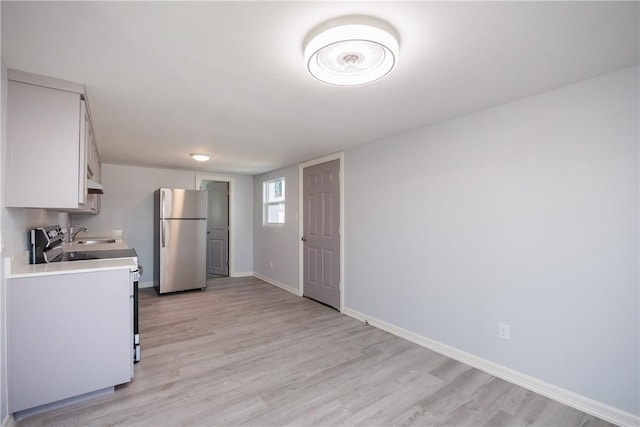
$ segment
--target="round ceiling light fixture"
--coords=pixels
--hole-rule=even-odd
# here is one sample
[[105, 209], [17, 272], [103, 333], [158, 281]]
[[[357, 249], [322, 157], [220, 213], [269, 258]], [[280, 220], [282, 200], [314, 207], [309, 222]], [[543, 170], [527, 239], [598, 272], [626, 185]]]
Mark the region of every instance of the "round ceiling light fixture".
[[194, 160], [202, 162], [207, 161], [211, 158], [211, 155], [202, 153], [191, 153], [190, 155]]
[[[304, 56], [307, 69], [314, 78], [329, 84], [341, 86], [355, 86], [374, 82], [389, 74], [394, 68], [397, 62], [399, 46], [395, 31], [390, 25], [372, 18], [365, 17], [366, 23], [344, 23], [310, 34], [304, 50]], [[349, 16], [341, 21], [355, 20]]]

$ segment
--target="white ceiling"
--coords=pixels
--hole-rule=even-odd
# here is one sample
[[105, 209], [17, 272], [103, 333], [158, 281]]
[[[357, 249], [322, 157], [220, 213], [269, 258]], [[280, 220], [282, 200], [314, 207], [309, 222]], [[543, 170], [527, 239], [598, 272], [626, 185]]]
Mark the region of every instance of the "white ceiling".
[[[2, 58], [5, 66], [86, 84], [102, 162], [246, 174], [261, 173], [408, 130], [494, 106], [639, 63], [639, 2], [265, 2], [2, 2]], [[323, 21], [346, 15], [366, 15], [384, 19], [400, 33], [400, 57], [397, 67], [387, 78], [369, 85], [350, 88], [328, 86], [309, 77], [303, 64], [303, 41], [308, 32]], [[217, 157], [203, 166], [186, 157], [189, 152], [211, 152]]]

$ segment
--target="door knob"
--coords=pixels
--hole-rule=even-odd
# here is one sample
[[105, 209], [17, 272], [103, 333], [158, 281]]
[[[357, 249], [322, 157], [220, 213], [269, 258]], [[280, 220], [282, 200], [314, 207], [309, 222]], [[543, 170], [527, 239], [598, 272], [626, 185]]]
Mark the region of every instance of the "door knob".
[[308, 241], [307, 240], [307, 237], [306, 236], [302, 236], [301, 240], [304, 242]]

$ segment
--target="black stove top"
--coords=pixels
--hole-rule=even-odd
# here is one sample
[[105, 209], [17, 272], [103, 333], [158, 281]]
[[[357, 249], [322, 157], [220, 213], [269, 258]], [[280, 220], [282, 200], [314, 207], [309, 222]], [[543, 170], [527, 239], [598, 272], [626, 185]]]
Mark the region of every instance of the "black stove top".
[[88, 260], [112, 259], [123, 258], [135, 258], [135, 262], [138, 262], [137, 254], [134, 249], [91, 250], [85, 251], [63, 252], [63, 242], [65, 234], [59, 225], [31, 229], [29, 233], [30, 249], [30, 256], [29, 260], [31, 264], [35, 264], [53, 262], [62, 262]]
[[86, 251], [66, 252], [57, 257], [52, 261], [57, 262], [70, 261], [91, 260], [121, 258], [130, 258], [134, 257], [137, 258], [137, 254], [134, 249], [121, 249], [119, 250], [104, 250]]

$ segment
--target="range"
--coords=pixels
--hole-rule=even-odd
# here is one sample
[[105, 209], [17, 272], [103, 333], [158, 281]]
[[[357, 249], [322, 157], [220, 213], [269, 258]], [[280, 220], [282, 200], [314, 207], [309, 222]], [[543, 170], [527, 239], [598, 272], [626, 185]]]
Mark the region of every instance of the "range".
[[133, 309], [134, 363], [138, 363], [141, 359], [138, 313], [138, 297], [139, 279], [143, 272], [143, 267], [139, 264], [137, 254], [133, 248], [123, 249], [78, 251], [64, 252], [63, 243], [65, 235], [62, 229], [59, 225], [31, 229], [29, 233], [30, 245], [30, 254], [29, 258], [31, 264], [109, 259], [126, 258], [133, 260], [137, 268], [132, 274], [133, 278], [134, 300]]

